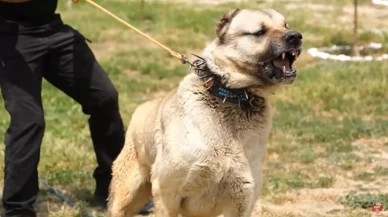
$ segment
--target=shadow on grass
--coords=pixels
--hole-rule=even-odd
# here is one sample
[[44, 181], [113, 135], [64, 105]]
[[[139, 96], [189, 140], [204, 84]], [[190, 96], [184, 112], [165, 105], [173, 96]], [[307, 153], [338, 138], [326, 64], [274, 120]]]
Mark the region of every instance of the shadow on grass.
[[[38, 216], [46, 217], [59, 215], [64, 216], [70, 212], [75, 214], [75, 216], [83, 216], [87, 217], [90, 216], [95, 216], [95, 217], [103, 215], [104, 210], [96, 206], [93, 198], [93, 192], [89, 189], [82, 187], [75, 187], [67, 189], [63, 189], [57, 188], [54, 185], [53, 187], [65, 196], [68, 200], [74, 204], [74, 206], [71, 206], [54, 194], [48, 190], [43, 187], [40, 187], [38, 198], [34, 206]], [[0, 209], [2, 213], [4, 209], [2, 202], [0, 203]]]

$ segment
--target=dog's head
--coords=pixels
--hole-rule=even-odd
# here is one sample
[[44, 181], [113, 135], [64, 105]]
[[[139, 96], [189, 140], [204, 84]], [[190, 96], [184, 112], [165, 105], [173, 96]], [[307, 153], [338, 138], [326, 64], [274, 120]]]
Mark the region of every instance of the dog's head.
[[207, 47], [204, 54], [210, 69], [220, 76], [227, 87], [234, 88], [260, 87], [284, 84], [291, 84], [294, 80], [296, 76], [296, 70], [293, 64], [301, 52], [302, 40], [302, 34], [296, 31], [291, 30], [283, 15], [273, 9], [236, 9], [226, 12], [222, 18], [217, 22], [216, 31], [217, 38], [212, 44]]

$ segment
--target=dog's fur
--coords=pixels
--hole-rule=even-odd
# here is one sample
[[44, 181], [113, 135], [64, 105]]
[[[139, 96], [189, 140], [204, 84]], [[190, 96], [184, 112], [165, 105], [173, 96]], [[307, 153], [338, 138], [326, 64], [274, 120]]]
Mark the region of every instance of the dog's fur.
[[216, 25], [216, 39], [207, 46], [202, 56], [211, 72], [219, 76], [226, 88], [245, 88], [263, 100], [257, 110], [244, 109], [233, 103], [227, 102], [210, 94], [206, 89], [202, 80], [194, 73], [187, 74], [177, 88], [166, 97], [147, 102], [139, 106], [134, 113], [126, 134], [126, 143], [123, 150], [113, 164], [113, 178], [111, 183], [107, 217], [132, 217], [152, 198], [155, 204], [155, 216], [160, 217], [176, 217], [180, 214], [187, 217], [212, 217], [222, 214], [226, 217], [250, 217], [262, 184], [262, 166], [271, 124], [271, 109], [268, 98], [279, 86], [292, 83], [295, 77], [270, 77], [277, 69], [268, 61], [291, 49], [297, 50], [299, 55], [301, 43], [289, 44], [285, 38], [291, 32], [283, 16], [272, 9], [237, 9], [226, 12]]

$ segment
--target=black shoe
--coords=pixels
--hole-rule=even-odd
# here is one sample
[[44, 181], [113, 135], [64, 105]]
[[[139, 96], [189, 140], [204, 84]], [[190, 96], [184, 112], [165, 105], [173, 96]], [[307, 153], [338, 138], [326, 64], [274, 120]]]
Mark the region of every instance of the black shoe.
[[96, 186], [94, 194], [94, 201], [95, 205], [103, 209], [106, 209], [107, 207], [107, 200], [109, 192], [109, 188], [110, 180], [99, 180], [97, 181], [96, 182]]
[[102, 195], [95, 194], [94, 197], [94, 201], [95, 205], [103, 209], [107, 209], [107, 197], [106, 195], [102, 196]]
[[144, 208], [137, 213], [141, 215], [146, 215], [151, 213], [151, 210], [153, 207], [154, 206], [152, 201], [151, 201], [147, 203]]
[[0, 217], [36, 217], [36, 214], [34, 210], [32, 209], [25, 210], [23, 209], [11, 209], [13, 210], [8, 210], [3, 213], [2, 213]]

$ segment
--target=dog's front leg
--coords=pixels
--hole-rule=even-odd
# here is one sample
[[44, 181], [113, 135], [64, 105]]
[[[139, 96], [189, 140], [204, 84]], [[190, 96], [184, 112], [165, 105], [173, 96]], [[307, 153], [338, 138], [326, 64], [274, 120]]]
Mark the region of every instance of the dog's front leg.
[[249, 181], [241, 181], [241, 179], [240, 179], [234, 183], [231, 183], [229, 187], [230, 188], [231, 206], [228, 206], [224, 212], [224, 217], [251, 217], [252, 212], [255, 202], [254, 183]]
[[160, 186], [159, 179], [158, 181], [157, 179], [153, 181], [152, 186], [153, 201], [155, 206], [154, 211], [156, 217], [178, 217], [179, 214], [180, 204], [181, 199], [177, 197], [175, 193], [175, 189], [169, 189], [165, 188], [161, 189]]

